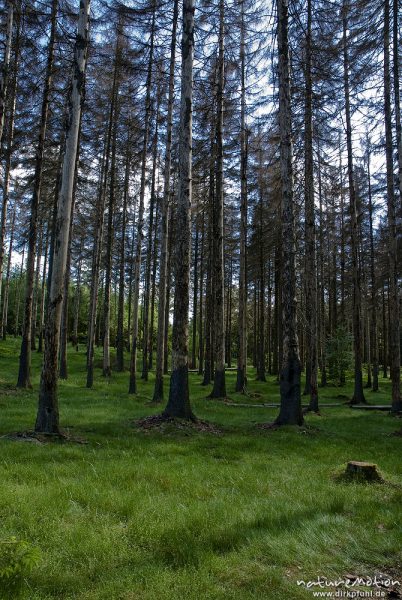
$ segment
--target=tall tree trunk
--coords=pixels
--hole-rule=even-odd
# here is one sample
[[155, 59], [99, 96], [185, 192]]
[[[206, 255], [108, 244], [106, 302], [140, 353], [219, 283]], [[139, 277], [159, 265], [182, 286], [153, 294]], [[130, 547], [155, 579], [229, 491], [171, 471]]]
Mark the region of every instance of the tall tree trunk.
[[99, 291], [99, 281], [102, 281], [100, 298], [103, 298], [103, 280], [100, 276], [102, 251], [104, 228], [104, 217], [109, 166], [109, 162], [111, 153], [112, 137], [114, 133], [113, 128], [115, 113], [117, 78], [118, 71], [117, 67], [119, 51], [119, 31], [117, 31], [115, 53], [115, 64], [111, 94], [111, 99], [107, 129], [104, 144], [104, 150], [101, 165], [99, 183], [99, 190], [96, 211], [96, 222], [94, 236], [94, 247], [92, 261], [92, 269], [88, 326], [87, 365], [87, 378], [86, 387], [91, 388], [93, 384], [94, 362], [94, 350], [100, 338], [100, 334], [99, 336], [101, 307], [98, 307]]
[[[393, 145], [392, 132], [391, 101], [390, 64], [390, 0], [384, 0], [384, 105], [386, 164], [387, 199], [388, 235], [389, 281], [389, 311], [392, 316], [392, 322], [389, 330], [390, 374], [392, 386], [392, 412], [402, 412], [402, 402], [400, 390], [400, 330], [399, 307], [398, 278], [398, 244], [396, 218], [396, 203], [394, 183]], [[398, 143], [398, 153], [401, 149], [401, 142], [399, 138]], [[399, 135], [401, 134], [400, 121], [399, 122]], [[399, 101], [398, 92], [395, 99]]]
[[150, 49], [147, 74], [144, 125], [144, 132], [141, 161], [141, 174], [137, 230], [134, 275], [133, 321], [132, 326], [132, 342], [130, 361], [129, 393], [133, 394], [137, 393], [137, 352], [138, 345], [139, 311], [140, 279], [141, 272], [142, 254], [144, 211], [144, 205], [146, 178], [147, 155], [151, 108], [151, 97], [152, 75], [154, 51], [155, 24], [156, 14], [156, 5], [155, 0], [153, 0], [153, 9], [151, 29]]
[[[3, 182], [3, 198], [1, 214], [0, 231], [0, 296], [1, 298], [3, 273], [4, 253], [4, 245], [6, 229], [7, 213], [9, 198], [9, 191], [14, 134], [15, 115], [17, 92], [18, 71], [20, 52], [20, 15], [17, 13], [14, 59], [14, 72], [10, 96], [11, 98], [9, 116], [8, 122], [7, 141], [5, 152], [5, 158]], [[3, 74], [2, 83], [8, 79], [8, 64], [5, 73], [3, 64]], [[8, 27], [12, 20], [13, 10], [11, 5], [8, 15]], [[8, 32], [7, 30], [6, 49], [6, 54], [9, 53], [8, 46]], [[0, 132], [0, 152], [2, 148]], [[1, 110], [1, 104], [2, 100], [0, 99], [0, 112]], [[0, 91], [0, 98], [3, 92], [4, 91]]]
[[400, 75], [399, 71], [400, 55], [399, 20], [399, 12], [398, 0], [393, 0], [393, 80], [394, 94], [395, 116], [395, 123], [397, 142], [398, 181], [399, 187], [399, 198], [401, 203], [402, 197], [402, 130], [401, 115], [400, 92]]
[[174, 230], [173, 223], [174, 211], [172, 206], [169, 210], [169, 220], [173, 225], [169, 228], [168, 251], [168, 257], [166, 287], [166, 295], [165, 318], [164, 344], [163, 370], [164, 374], [168, 374], [169, 364], [169, 350], [168, 346], [169, 332], [170, 306], [170, 286], [172, 278], [172, 252], [174, 237]]
[[277, 0], [278, 20], [279, 87], [279, 114], [280, 148], [281, 190], [282, 208], [281, 212], [282, 222], [282, 322], [283, 344], [283, 360], [280, 377], [280, 390], [281, 402], [280, 411], [276, 421], [277, 425], [290, 424], [303, 424], [303, 417], [301, 407], [301, 367], [298, 347], [296, 313], [295, 248], [293, 183], [293, 163], [291, 108], [289, 58], [288, 25], [288, 5], [287, 0]]
[[111, 158], [109, 190], [108, 215], [106, 237], [105, 276], [103, 312], [103, 323], [104, 327], [103, 334], [103, 376], [110, 379], [111, 373], [110, 344], [111, 297], [112, 271], [114, 233], [114, 224], [116, 197], [116, 149], [117, 127], [117, 109], [116, 105], [117, 99], [117, 85], [115, 86], [116, 94], [114, 105], [113, 124], [113, 130], [111, 148]]
[[199, 305], [198, 328], [199, 335], [198, 348], [199, 349], [198, 356], [198, 374], [202, 376], [204, 365], [204, 337], [203, 333], [204, 329], [203, 317], [204, 301], [204, 272], [205, 240], [205, 209], [203, 209], [202, 214], [202, 222], [201, 245], [200, 268], [200, 282]]
[[344, 0], [342, 12], [343, 28], [343, 53], [344, 85], [346, 124], [347, 150], [348, 160], [348, 171], [350, 206], [351, 250], [353, 290], [353, 326], [354, 348], [354, 391], [351, 404], [366, 403], [363, 388], [362, 363], [362, 331], [361, 298], [358, 235], [357, 201], [355, 188], [353, 158], [351, 117], [350, 100], [349, 69], [349, 52], [347, 30], [348, 32], [348, 13], [349, 9], [348, 0]]
[[68, 239], [69, 235], [76, 159], [78, 149], [79, 129], [83, 98], [89, 31], [89, 18], [90, 0], [80, 0], [78, 28], [74, 52], [73, 75], [69, 105], [69, 112], [66, 130], [66, 137], [60, 193], [58, 206], [56, 234], [53, 262], [52, 278], [47, 319], [45, 331], [45, 345], [43, 365], [40, 382], [39, 401], [37, 416], [35, 426], [35, 431], [49, 434], [60, 434], [59, 424], [57, 363], [60, 337], [60, 324], [67, 256]]
[[227, 363], [228, 369], [232, 367], [231, 360], [232, 362], [232, 352], [231, 348], [232, 342], [232, 296], [233, 272], [233, 258], [231, 255], [230, 260], [230, 264], [228, 280], [227, 300], [226, 321], [226, 329], [225, 333], [226, 347], [226, 351]]
[[[71, 270], [72, 236], [73, 238], [73, 216], [75, 204], [77, 180], [78, 176], [78, 171], [79, 151], [77, 150], [74, 172], [74, 179], [72, 195], [71, 213], [68, 240], [67, 251], [66, 268], [64, 285], [63, 300], [61, 323], [60, 346], [59, 355], [59, 377], [66, 380], [68, 377], [67, 350], [68, 342], [69, 308], [69, 294]], [[76, 146], [79, 148], [79, 138]], [[81, 128], [81, 121], [79, 127], [79, 132]]]
[[306, 372], [309, 378], [308, 385], [310, 396], [308, 410], [318, 412], [318, 386], [317, 382], [318, 370], [317, 311], [317, 283], [315, 215], [314, 192], [313, 151], [312, 94], [313, 96], [312, 80], [312, 0], [307, 0], [307, 25], [305, 55], [305, 112], [304, 116], [305, 134], [304, 142], [305, 162], [305, 186], [304, 190], [305, 210], [305, 283], [306, 313]]
[[225, 330], [224, 307], [224, 254], [223, 249], [224, 239], [224, 200], [223, 177], [223, 114], [224, 80], [224, 0], [220, 0], [219, 7], [219, 41], [217, 84], [217, 112], [216, 135], [216, 190], [214, 208], [213, 231], [213, 245], [214, 249], [213, 256], [214, 262], [213, 266], [214, 308], [215, 366], [214, 383], [210, 398], [224, 398], [226, 394], [225, 365]]
[[90, 389], [93, 385], [94, 365], [94, 354], [97, 337], [97, 328], [99, 324], [98, 313], [99, 283], [101, 281], [100, 272], [100, 268], [104, 225], [105, 191], [108, 168], [108, 159], [110, 147], [112, 112], [112, 106], [109, 118], [109, 126], [105, 141], [99, 179], [99, 187], [96, 210], [96, 214], [94, 234], [94, 246], [92, 258], [91, 280], [89, 310], [88, 325], [87, 356], [87, 376], [86, 387]]
[[148, 240], [145, 273], [144, 300], [143, 307], [144, 312], [143, 327], [143, 348], [142, 373], [141, 378], [148, 382], [149, 360], [149, 347], [150, 343], [149, 328], [150, 307], [151, 285], [152, 252], [153, 246], [154, 215], [156, 204], [156, 175], [158, 152], [158, 140], [159, 110], [160, 106], [159, 99], [160, 94], [157, 92], [158, 99], [157, 102], [157, 107], [155, 115], [155, 130], [153, 144], [152, 174], [151, 179], [150, 201], [149, 214]]
[[170, 417], [179, 417], [187, 419], [194, 419], [190, 404], [188, 377], [188, 324], [191, 234], [192, 167], [192, 117], [194, 34], [194, 0], [183, 0], [182, 59], [181, 84], [180, 128], [179, 151], [179, 175], [177, 205], [175, 217], [177, 225], [174, 263], [175, 275], [175, 286], [172, 343], [172, 372], [170, 382], [169, 399], [163, 415]]
[[3, 137], [3, 133], [5, 118], [7, 93], [10, 65], [11, 50], [13, 33], [14, 7], [14, 0], [8, 0], [7, 5], [7, 20], [5, 40], [5, 48], [0, 80], [0, 146], [1, 148]]
[[116, 350], [116, 370], [120, 372], [124, 371], [124, 306], [125, 284], [125, 242], [126, 234], [127, 210], [129, 190], [130, 168], [131, 155], [130, 154], [130, 144], [131, 146], [130, 133], [128, 135], [126, 155], [123, 200], [121, 233], [120, 254], [119, 282], [118, 303], [117, 333]]
[[194, 258], [193, 292], [193, 300], [192, 323], [192, 348], [191, 369], [196, 369], [197, 343], [197, 314], [198, 306], [197, 308], [198, 296], [198, 261], [199, 239], [199, 231], [197, 219], [195, 225], [196, 230], [195, 235]]
[[385, 380], [388, 376], [388, 338], [387, 315], [386, 307], [385, 288], [385, 281], [382, 286], [382, 312], [383, 326], [382, 349], [383, 375], [383, 377]]
[[36, 241], [37, 233], [38, 209], [39, 211], [44, 156], [44, 152], [50, 94], [52, 80], [55, 44], [58, 4], [58, 0], [52, 0], [51, 19], [51, 28], [47, 54], [47, 62], [42, 104], [39, 138], [36, 150], [34, 182], [34, 187], [31, 202], [31, 210], [28, 241], [28, 252], [26, 272], [24, 319], [17, 387], [22, 388], [31, 388], [31, 344], [32, 310]]
[[264, 246], [263, 223], [263, 185], [262, 176], [263, 162], [262, 153], [260, 149], [259, 156], [259, 172], [260, 170], [258, 213], [258, 235], [259, 257], [259, 272], [258, 276], [259, 288], [258, 328], [257, 335], [257, 381], [266, 382], [265, 369], [265, 265]]
[[237, 375], [235, 391], [245, 393], [247, 382], [247, 303], [246, 280], [246, 259], [247, 237], [247, 142], [246, 119], [246, 89], [245, 66], [245, 27], [244, 0], [240, 0], [241, 21], [240, 32], [240, 58], [241, 80], [241, 115], [240, 144], [240, 184], [241, 188], [240, 205], [240, 254], [239, 277], [239, 300], [238, 323], [238, 344]]
[[371, 306], [371, 328], [372, 350], [372, 357], [373, 375], [372, 390], [376, 392], [379, 388], [378, 379], [379, 369], [378, 346], [377, 315], [376, 283], [375, 270], [374, 236], [373, 233], [373, 207], [372, 198], [370, 160], [371, 156], [370, 149], [370, 143], [368, 140], [367, 155], [367, 173], [368, 189], [369, 211], [369, 225], [370, 247], [370, 262]]
[[164, 184], [161, 215], [160, 235], [161, 241], [158, 294], [159, 294], [158, 315], [157, 345], [155, 383], [153, 398], [154, 403], [163, 401], [163, 372], [165, 348], [165, 321], [167, 297], [168, 233], [168, 217], [170, 190], [171, 151], [172, 143], [172, 123], [174, 96], [174, 74], [176, 50], [176, 42], [178, 15], [178, 0], [174, 0], [170, 55], [168, 100], [167, 107], [167, 126], [164, 171]]
[[214, 128], [211, 122], [210, 154], [209, 169], [209, 184], [208, 207], [208, 229], [207, 240], [208, 256], [206, 290], [205, 315], [205, 329], [204, 333], [205, 341], [205, 356], [204, 375], [202, 385], [205, 386], [211, 383], [213, 376], [213, 330], [212, 323], [213, 319], [214, 301], [213, 270], [213, 228], [214, 214], [215, 192], [215, 144], [213, 132]]

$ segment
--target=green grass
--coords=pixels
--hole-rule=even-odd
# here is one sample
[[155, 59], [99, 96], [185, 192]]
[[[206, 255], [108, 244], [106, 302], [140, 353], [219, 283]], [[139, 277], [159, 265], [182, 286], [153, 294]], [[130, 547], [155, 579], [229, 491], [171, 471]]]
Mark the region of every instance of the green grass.
[[[56, 443], [39, 445], [1, 438], [0, 507], [1, 539], [15, 537], [41, 549], [41, 560], [27, 577], [22, 597], [30, 600], [65, 599], [213, 600], [247, 599], [294, 600], [312, 597], [312, 593], [297, 585], [297, 579], [340, 576], [350, 573], [367, 577], [382, 569], [401, 572], [402, 520], [402, 439], [389, 435], [402, 424], [383, 412], [354, 411], [347, 407], [324, 408], [321, 416], [307, 415], [308, 429], [259, 430], [255, 424], [272, 420], [278, 409], [237, 407], [205, 399], [208, 391], [200, 386], [198, 375], [191, 375], [191, 392], [195, 414], [224, 428], [223, 436], [200, 433], [165, 433], [138, 431], [129, 423], [133, 420], [159, 411], [147, 405], [153, 391], [153, 374], [147, 384], [141, 382], [138, 397], [128, 396], [128, 373], [114, 374], [108, 385], [97, 369], [94, 390], [85, 389], [85, 356], [83, 346], [81, 352], [69, 352], [70, 379], [60, 384], [60, 409], [62, 425], [73, 435], [87, 439], [88, 444]], [[40, 356], [33, 354], [34, 391], [15, 391], [19, 342], [11, 339], [0, 346], [0, 435], [33, 428], [36, 410]], [[368, 485], [337, 483], [334, 477], [349, 459], [375, 461], [388, 483]], [[271, 377], [266, 384], [252, 382], [249, 387], [261, 403], [279, 401], [278, 384]], [[389, 382], [381, 380], [381, 393], [366, 393], [372, 403], [391, 403]], [[338, 394], [351, 394], [351, 385], [343, 389], [329, 387], [321, 391], [322, 402], [336, 402]], [[256, 403], [256, 399], [229, 393], [232, 401]], [[235, 373], [228, 374], [228, 390], [233, 390]]]

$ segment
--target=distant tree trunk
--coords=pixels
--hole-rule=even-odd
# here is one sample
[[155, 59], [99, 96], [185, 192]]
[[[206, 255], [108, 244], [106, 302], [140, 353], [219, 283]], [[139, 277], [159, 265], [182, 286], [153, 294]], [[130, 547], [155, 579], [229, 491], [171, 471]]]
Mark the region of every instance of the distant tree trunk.
[[82, 238], [81, 242], [77, 268], [77, 277], [75, 289], [74, 300], [74, 314], [73, 323], [72, 344], [78, 353], [79, 344], [78, 339], [79, 313], [80, 313], [81, 289], [81, 280], [82, 260], [83, 244], [84, 240]]
[[281, 364], [279, 348], [279, 341], [281, 338], [280, 334], [281, 312], [281, 305], [280, 301], [281, 295], [280, 279], [281, 265], [281, 249], [277, 244], [275, 248], [274, 267], [274, 297], [275, 295], [274, 312], [273, 337], [273, 363], [272, 374], [279, 376], [280, 367], [278, 366]]
[[11, 261], [12, 254], [13, 250], [13, 246], [15, 225], [15, 207], [13, 210], [11, 222], [10, 235], [8, 254], [6, 271], [5, 286], [3, 292], [2, 318], [1, 320], [0, 335], [1, 339], [5, 340], [7, 335], [8, 315], [8, 309], [9, 291], [10, 283]]
[[[159, 213], [160, 209], [159, 198], [156, 205], [155, 224], [153, 238], [153, 253], [152, 266], [151, 289], [150, 321], [149, 334], [149, 361], [148, 366], [149, 370], [153, 370], [154, 341], [155, 309], [156, 287], [157, 258], [158, 252], [158, 243]], [[159, 187], [159, 176], [158, 178], [158, 189]]]
[[305, 160], [305, 186], [304, 190], [305, 210], [305, 287], [306, 309], [306, 376], [308, 373], [308, 384], [310, 399], [308, 410], [318, 412], [318, 386], [317, 381], [318, 371], [317, 311], [317, 282], [315, 214], [313, 160], [313, 145], [312, 100], [313, 93], [312, 84], [312, 0], [307, 0], [307, 25], [305, 55], [305, 112], [304, 116], [305, 134], [304, 142]]
[[130, 168], [131, 155], [130, 154], [130, 146], [131, 144], [130, 135], [128, 135], [125, 170], [123, 200], [121, 233], [120, 254], [119, 282], [118, 303], [117, 333], [116, 352], [116, 370], [120, 372], [124, 371], [124, 313], [125, 279], [125, 245], [127, 214], [127, 209], [129, 190]]
[[259, 289], [258, 325], [257, 338], [257, 381], [266, 382], [265, 369], [265, 266], [263, 224], [263, 191], [262, 172], [263, 166], [262, 153], [260, 149], [259, 156], [259, 171], [260, 171], [258, 211], [258, 236], [259, 258], [259, 275], [258, 273]]
[[[71, 268], [72, 239], [73, 235], [73, 216], [75, 203], [78, 172], [78, 167], [79, 153], [77, 149], [74, 173], [74, 178], [72, 195], [71, 212], [68, 240], [65, 279], [64, 284], [63, 301], [61, 321], [59, 368], [59, 377], [66, 380], [68, 376], [67, 351], [68, 341], [69, 309], [69, 295]], [[81, 121], [79, 124], [79, 132], [81, 128]], [[77, 144], [77, 148], [79, 148], [79, 138]]]
[[[389, 329], [390, 373], [392, 388], [392, 412], [402, 412], [402, 402], [400, 390], [400, 330], [399, 307], [398, 278], [398, 243], [396, 217], [396, 202], [394, 184], [393, 146], [392, 131], [391, 100], [390, 65], [390, 0], [384, 0], [384, 100], [385, 134], [386, 164], [387, 196], [388, 238], [389, 278], [389, 311], [392, 316], [392, 321]], [[398, 153], [401, 149], [401, 140], [398, 139]], [[399, 135], [401, 134], [399, 112]], [[398, 91], [395, 97], [399, 102]], [[398, 43], [398, 39], [394, 41]]]
[[383, 373], [383, 377], [385, 380], [388, 376], [387, 369], [388, 371], [388, 332], [386, 312], [385, 286], [385, 281], [382, 286], [382, 311], [383, 327], [382, 350]]
[[13, 32], [14, 8], [14, 0], [8, 0], [7, 5], [8, 8], [7, 13], [7, 21], [5, 39], [5, 47], [0, 79], [0, 148], [2, 143], [5, 118], [6, 107], [7, 89], [8, 85], [11, 51]]
[[247, 382], [247, 304], [246, 281], [246, 259], [247, 237], [247, 142], [246, 119], [246, 90], [245, 67], [245, 43], [244, 0], [240, 0], [241, 21], [240, 38], [240, 58], [241, 80], [241, 105], [240, 154], [240, 184], [241, 188], [240, 205], [240, 254], [239, 277], [239, 301], [238, 324], [238, 344], [237, 375], [235, 391], [245, 393]]
[[296, 313], [295, 260], [294, 204], [293, 195], [293, 164], [290, 84], [289, 61], [288, 20], [288, 5], [287, 0], [277, 0], [278, 20], [279, 89], [280, 166], [281, 171], [282, 227], [282, 322], [283, 344], [283, 360], [280, 378], [280, 388], [281, 402], [280, 411], [276, 421], [276, 425], [293, 424], [303, 424], [303, 417], [301, 407], [301, 391], [300, 387], [301, 367], [298, 347]]
[[198, 330], [199, 334], [198, 355], [199, 359], [198, 364], [198, 374], [202, 375], [204, 367], [204, 338], [203, 334], [204, 328], [203, 318], [204, 298], [204, 278], [205, 234], [205, 209], [203, 209], [202, 214], [202, 222], [201, 245], [200, 268], [200, 282], [199, 305]]
[[373, 234], [373, 209], [371, 184], [370, 161], [371, 154], [370, 153], [369, 143], [368, 141], [367, 156], [367, 173], [368, 189], [369, 211], [369, 224], [370, 246], [370, 261], [371, 295], [371, 328], [372, 350], [373, 379], [372, 386], [372, 391], [378, 391], [379, 387], [378, 380], [379, 368], [378, 345], [377, 316], [376, 282], [375, 271], [374, 235]]
[[78, 149], [79, 128], [83, 97], [89, 32], [89, 14], [90, 4], [89, 0], [80, 0], [78, 27], [74, 53], [73, 76], [69, 103], [70, 107], [66, 130], [66, 137], [60, 193], [58, 207], [55, 245], [54, 251], [52, 277], [46, 326], [45, 331], [45, 347], [43, 365], [40, 384], [38, 411], [34, 431], [49, 434], [60, 434], [57, 386], [58, 386], [57, 365], [60, 335], [60, 326], [67, 255], [68, 240], [70, 225], [76, 157]]
[[172, 225], [169, 229], [168, 252], [168, 257], [166, 285], [166, 295], [165, 318], [164, 343], [164, 349], [163, 368], [164, 374], [168, 374], [169, 364], [169, 350], [168, 346], [169, 332], [170, 306], [170, 289], [172, 270], [172, 253], [174, 233], [173, 220], [174, 214], [173, 207], [170, 207], [168, 219]]
[[144, 128], [144, 132], [141, 161], [141, 174], [138, 215], [137, 227], [136, 246], [134, 269], [134, 286], [132, 336], [132, 342], [130, 362], [129, 394], [137, 394], [137, 360], [139, 317], [139, 309], [140, 279], [141, 271], [144, 215], [144, 205], [146, 178], [147, 158], [148, 142], [150, 123], [151, 105], [151, 93], [154, 46], [156, 7], [155, 0], [152, 3], [153, 8], [151, 30], [150, 49], [147, 73], [145, 105]]
[[227, 364], [228, 368], [232, 367], [231, 360], [232, 362], [232, 352], [231, 348], [232, 342], [232, 329], [231, 331], [232, 323], [232, 294], [233, 272], [233, 258], [231, 255], [230, 260], [230, 264], [228, 282], [227, 300], [226, 323], [225, 339], [226, 341], [226, 348]]
[[[20, 53], [20, 18], [17, 13], [17, 26], [15, 40], [14, 63], [14, 73], [10, 96], [11, 98], [8, 125], [7, 138], [4, 151], [5, 159], [3, 181], [3, 194], [1, 215], [0, 228], [0, 296], [1, 298], [2, 287], [4, 256], [4, 246], [6, 229], [8, 202], [9, 204], [9, 191], [11, 167], [11, 162], [13, 150], [15, 115], [17, 92], [18, 69]], [[8, 72], [7, 55], [10, 51], [8, 47], [8, 37], [9, 33], [7, 30], [5, 57], [3, 65], [3, 73], [0, 82], [0, 113], [4, 119], [4, 113], [1, 107], [3, 100], [2, 96], [3, 92], [3, 84], [7, 87]], [[13, 11], [13, 6], [10, 4], [8, 15], [8, 28], [10, 25], [10, 18], [12, 29]], [[0, 153], [2, 149], [2, 135], [0, 131]], [[0, 330], [2, 325], [0, 323]]]
[[204, 331], [205, 343], [205, 354], [204, 375], [202, 383], [203, 386], [209, 385], [213, 378], [213, 330], [212, 326], [214, 303], [213, 268], [213, 230], [215, 191], [215, 143], [213, 135], [213, 125], [211, 122], [210, 156], [209, 173], [208, 221], [208, 233], [207, 238], [208, 256], [206, 290], [205, 315], [205, 327]]
[[114, 240], [114, 224], [116, 197], [116, 154], [118, 119], [118, 107], [121, 54], [121, 24], [119, 21], [116, 38], [115, 60], [112, 93], [111, 121], [112, 125], [111, 148], [109, 189], [108, 215], [106, 237], [105, 278], [103, 314], [103, 322], [104, 326], [103, 335], [103, 376], [110, 379], [111, 373], [110, 346], [111, 295], [112, 273], [113, 248]]
[[272, 282], [271, 284], [272, 276], [272, 262], [271, 257], [268, 262], [268, 275], [267, 282], [268, 292], [267, 319], [267, 343], [268, 365], [268, 372], [271, 376], [272, 372]]
[[15, 326], [14, 335], [16, 338], [19, 334], [19, 321], [20, 311], [21, 291], [21, 287], [23, 271], [24, 266], [25, 254], [25, 246], [24, 244], [21, 260], [20, 270], [18, 284], [16, 287], [16, 301], [15, 299], [16, 307]]
[[197, 308], [198, 296], [198, 260], [199, 238], [199, 232], [198, 223], [196, 220], [195, 226], [196, 230], [195, 235], [194, 258], [194, 264], [193, 287], [193, 295], [192, 338], [192, 348], [191, 369], [196, 369], [197, 343], [197, 314], [198, 306]]
[[399, 71], [400, 53], [399, 27], [400, 19], [398, 18], [399, 14], [398, 0], [393, 0], [393, 80], [394, 94], [395, 116], [395, 123], [397, 142], [398, 179], [399, 187], [399, 200], [402, 201], [402, 130], [401, 115], [400, 92], [400, 75]]
[[225, 330], [224, 307], [224, 261], [223, 244], [224, 230], [223, 226], [224, 216], [223, 156], [223, 111], [224, 75], [224, 0], [220, 0], [219, 7], [219, 46], [217, 88], [217, 112], [216, 135], [216, 191], [214, 207], [213, 230], [213, 245], [214, 249], [213, 256], [214, 316], [215, 362], [214, 383], [210, 398], [224, 398], [226, 394], [225, 365]]
[[102, 159], [99, 180], [99, 187], [96, 210], [91, 275], [91, 280], [89, 310], [88, 325], [87, 356], [87, 376], [86, 387], [91, 388], [93, 384], [94, 364], [94, 353], [97, 336], [97, 328], [99, 323], [98, 314], [98, 303], [100, 275], [100, 268], [104, 223], [105, 191], [108, 168], [108, 160], [110, 145], [111, 129], [111, 114], [109, 120], [109, 125], [104, 147], [104, 151]]
[[345, 99], [346, 127], [348, 164], [348, 170], [350, 205], [351, 229], [351, 253], [352, 269], [353, 291], [353, 324], [354, 346], [354, 392], [351, 404], [366, 403], [363, 388], [362, 365], [362, 338], [360, 272], [359, 263], [358, 232], [357, 203], [354, 178], [352, 136], [350, 101], [349, 74], [349, 54], [347, 33], [348, 29], [348, 0], [344, 0], [342, 12], [343, 28], [344, 89]]
[[28, 254], [26, 270], [25, 298], [24, 319], [17, 387], [22, 388], [31, 388], [31, 345], [32, 311], [36, 243], [38, 214], [42, 181], [45, 141], [48, 116], [48, 111], [53, 71], [57, 16], [58, 0], [52, 0], [50, 37], [48, 46], [46, 72], [42, 102], [40, 128], [38, 143], [36, 149], [34, 183], [31, 205], [31, 210], [28, 241]]
[[36, 350], [36, 336], [37, 314], [38, 299], [39, 291], [39, 287], [40, 267], [42, 255], [43, 231], [43, 225], [41, 222], [39, 225], [39, 236], [37, 244], [36, 263], [34, 282], [33, 302], [32, 315], [33, 313], [32, 319], [31, 342], [31, 349], [32, 351]]
[[166, 308], [167, 302], [167, 280], [169, 223], [168, 218], [170, 190], [171, 151], [172, 143], [172, 125], [174, 94], [174, 76], [176, 49], [176, 42], [178, 15], [178, 0], [174, 0], [170, 54], [169, 77], [169, 84], [167, 108], [167, 125], [165, 155], [164, 176], [164, 184], [161, 215], [161, 231], [160, 235], [161, 241], [158, 294], [159, 294], [157, 343], [156, 363], [155, 384], [153, 398], [154, 403], [163, 401], [163, 372], [165, 349]]
[[172, 341], [172, 370], [168, 403], [164, 411], [164, 415], [170, 417], [179, 417], [187, 419], [194, 419], [190, 404], [188, 378], [188, 321], [190, 264], [191, 226], [192, 174], [192, 111], [193, 77], [194, 33], [194, 0], [183, 0], [182, 61], [179, 156], [179, 181], [178, 186], [177, 209], [175, 214], [176, 230], [175, 259], [174, 263], [175, 273], [175, 287]]
[[143, 348], [142, 373], [141, 378], [148, 382], [149, 360], [149, 347], [150, 343], [149, 326], [150, 310], [151, 288], [151, 278], [153, 239], [154, 219], [154, 215], [156, 204], [156, 176], [158, 152], [158, 137], [159, 115], [160, 104], [159, 99], [160, 94], [157, 92], [158, 99], [157, 102], [157, 107], [155, 115], [155, 130], [153, 144], [152, 174], [151, 181], [149, 216], [148, 239], [146, 261], [143, 312], [144, 310], [143, 327]]
[[345, 237], [344, 214], [344, 195], [343, 174], [342, 157], [341, 144], [339, 141], [340, 169], [339, 167], [340, 179], [340, 231], [341, 235], [340, 246], [340, 278], [341, 296], [340, 315], [341, 323], [344, 324], [345, 322]]

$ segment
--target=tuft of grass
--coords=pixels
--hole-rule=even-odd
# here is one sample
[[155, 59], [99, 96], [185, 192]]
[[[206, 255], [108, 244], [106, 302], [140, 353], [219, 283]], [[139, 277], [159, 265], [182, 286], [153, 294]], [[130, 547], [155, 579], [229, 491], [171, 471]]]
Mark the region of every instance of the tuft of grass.
[[[151, 429], [145, 433], [132, 427], [132, 422], [161, 412], [162, 407], [149, 406], [154, 380], [152, 372], [149, 382], [139, 381], [139, 395], [128, 396], [128, 373], [114, 373], [108, 383], [97, 369], [93, 390], [85, 388], [85, 349], [69, 352], [69, 380], [60, 382], [60, 420], [72, 440], [84, 440], [88, 443], [34, 444], [1, 436], [32, 429], [36, 411], [41, 356], [33, 355], [33, 391], [15, 390], [19, 339], [0, 343], [0, 430], [1, 458], [0, 514], [3, 538], [19, 538], [40, 549], [41, 559], [22, 580], [21, 597], [26, 600], [177, 600], [247, 600], [265, 598], [280, 600], [311, 598], [311, 593], [296, 584], [298, 579], [313, 579], [320, 575], [330, 578], [350, 573], [370, 577], [380, 568], [401, 571], [402, 505], [402, 464], [400, 460], [402, 438], [389, 436], [397, 427], [395, 419], [383, 412], [355, 411], [339, 403], [338, 394], [352, 395], [352, 386], [320, 388], [320, 401], [331, 406], [321, 408], [321, 416], [306, 414], [306, 429], [284, 428], [271, 432], [257, 426], [274, 420], [278, 410], [262, 405], [279, 402], [279, 386], [272, 375], [266, 383], [255, 382], [252, 368], [249, 374], [250, 397], [234, 393], [235, 372], [227, 374], [227, 391], [234, 405], [205, 399], [210, 390], [201, 386], [197, 374], [190, 375], [192, 405], [196, 416], [224, 432], [215, 436], [207, 432]], [[388, 484], [367, 486], [334, 480], [333, 473], [350, 460], [375, 461]], [[367, 392], [368, 400], [374, 404], [390, 403], [390, 382], [382, 380], [380, 393]], [[167, 397], [169, 379], [164, 379]]]

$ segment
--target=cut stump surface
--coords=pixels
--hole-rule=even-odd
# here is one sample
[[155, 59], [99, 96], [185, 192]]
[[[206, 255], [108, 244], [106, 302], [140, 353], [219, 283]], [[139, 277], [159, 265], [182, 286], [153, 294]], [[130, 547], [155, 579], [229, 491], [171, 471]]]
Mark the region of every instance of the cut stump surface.
[[346, 468], [345, 475], [349, 478], [358, 480], [362, 481], [373, 482], [378, 482], [383, 480], [379, 473], [377, 469], [377, 465], [373, 463], [356, 461], [349, 461]]

